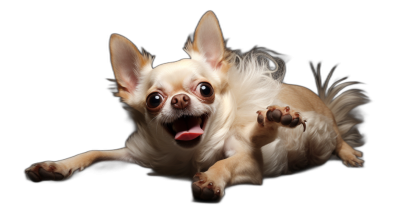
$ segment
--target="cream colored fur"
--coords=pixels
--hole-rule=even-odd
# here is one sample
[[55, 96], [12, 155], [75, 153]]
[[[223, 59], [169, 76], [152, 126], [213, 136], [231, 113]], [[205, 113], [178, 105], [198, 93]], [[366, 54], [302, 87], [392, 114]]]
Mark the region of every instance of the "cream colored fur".
[[[198, 198], [208, 200], [223, 197], [225, 186], [240, 183], [262, 184], [263, 176], [275, 176], [289, 173], [308, 166], [319, 165], [327, 161], [332, 153], [336, 151], [341, 158], [351, 165], [362, 163], [356, 156], [361, 156], [340, 138], [350, 131], [351, 125], [341, 124], [338, 129], [335, 118], [342, 122], [353, 107], [348, 105], [345, 111], [340, 110], [344, 104], [356, 104], [348, 94], [331, 101], [337, 92], [329, 93], [324, 102], [316, 95], [303, 87], [293, 86], [281, 83], [284, 74], [283, 61], [268, 55], [264, 57], [273, 62], [278, 61], [273, 70], [268, 66], [268, 61], [260, 61], [259, 55], [264, 53], [255, 51], [242, 55], [226, 49], [218, 21], [211, 11], [204, 15], [195, 32], [194, 40], [189, 39], [185, 49], [190, 58], [152, 68], [153, 57], [145, 52], [140, 53], [136, 47], [127, 39], [119, 35], [112, 35], [110, 42], [111, 57], [118, 89], [117, 94], [128, 107], [137, 129], [127, 140], [124, 148], [112, 151], [90, 151], [65, 160], [35, 164], [25, 171], [32, 180], [55, 179], [59, 173], [65, 178], [71, 176], [75, 170], [82, 169], [97, 161], [104, 160], [123, 160], [151, 168], [160, 174], [175, 175], [194, 175], [193, 194]], [[207, 113], [208, 120], [199, 142], [191, 147], [183, 147], [164, 129], [164, 124], [171, 122], [184, 115], [200, 116]], [[300, 118], [307, 121], [307, 128], [304, 132], [301, 125], [290, 128], [264, 118], [263, 123], [257, 123], [257, 111], [264, 111], [261, 115], [266, 116], [265, 107], [276, 105], [281, 107], [290, 106], [292, 112], [300, 112]], [[207, 103], [197, 96], [193, 90], [199, 82], [209, 82], [215, 90], [215, 97], [212, 103]], [[155, 91], [161, 91], [165, 97], [165, 105], [156, 113], [146, 110], [146, 97]], [[190, 105], [183, 110], [175, 110], [171, 103], [173, 97], [179, 94], [186, 94], [190, 99]]]

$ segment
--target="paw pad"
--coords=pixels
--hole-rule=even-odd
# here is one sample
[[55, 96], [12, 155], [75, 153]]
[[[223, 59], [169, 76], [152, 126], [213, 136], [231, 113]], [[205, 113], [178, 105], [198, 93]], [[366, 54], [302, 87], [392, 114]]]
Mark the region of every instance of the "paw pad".
[[192, 189], [193, 197], [198, 200], [210, 201], [214, 201], [220, 199], [221, 195], [221, 191], [219, 187], [218, 187], [212, 182], [207, 179], [207, 175], [204, 173], [197, 173], [193, 178], [192, 185]]
[[49, 165], [49, 163], [51, 164], [55, 164], [51, 162], [41, 162], [43, 163], [34, 164], [30, 167], [25, 170], [25, 173], [28, 178], [29, 179], [34, 182], [39, 182], [43, 180], [61, 180], [65, 178], [61, 173], [55, 172], [57, 166], [53, 165]]
[[294, 110], [291, 110], [289, 106], [284, 107], [272, 106], [268, 106], [270, 107], [266, 107], [267, 111], [257, 111], [258, 116], [257, 117], [257, 121], [261, 126], [265, 126], [264, 125], [265, 120], [282, 124], [284, 126], [295, 127], [301, 124], [303, 125], [304, 129], [303, 131], [307, 130], [306, 129], [306, 123], [305, 125], [306, 120], [303, 120], [299, 112], [295, 112]]

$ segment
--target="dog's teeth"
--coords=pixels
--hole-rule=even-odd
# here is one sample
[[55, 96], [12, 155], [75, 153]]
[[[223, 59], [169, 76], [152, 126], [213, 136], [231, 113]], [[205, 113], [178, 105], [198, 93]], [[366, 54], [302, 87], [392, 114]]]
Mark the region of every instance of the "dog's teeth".
[[201, 125], [202, 121], [201, 117], [198, 117], [197, 120], [198, 124]]

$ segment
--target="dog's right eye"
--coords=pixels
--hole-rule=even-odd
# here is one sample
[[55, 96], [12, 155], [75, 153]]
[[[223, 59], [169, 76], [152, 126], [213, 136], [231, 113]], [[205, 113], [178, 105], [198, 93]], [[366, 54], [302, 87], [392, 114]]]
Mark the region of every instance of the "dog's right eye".
[[151, 94], [150, 94], [147, 99], [146, 103], [148, 108], [156, 108], [161, 105], [163, 101], [163, 97], [160, 93], [156, 92]]

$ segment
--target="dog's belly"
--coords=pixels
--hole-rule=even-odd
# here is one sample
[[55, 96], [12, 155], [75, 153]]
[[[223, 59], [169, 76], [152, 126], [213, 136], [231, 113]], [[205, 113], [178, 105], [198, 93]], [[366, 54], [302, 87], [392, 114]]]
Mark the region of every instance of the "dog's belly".
[[310, 111], [308, 112], [304, 112], [303, 115], [307, 121], [307, 128], [305, 132], [303, 132], [303, 128], [299, 127], [292, 129], [284, 127], [280, 127], [278, 131], [278, 135], [277, 139], [261, 148], [263, 156], [263, 172], [265, 176], [277, 176], [283, 174], [287, 174], [292, 172], [309, 166], [322, 164], [328, 160], [336, 147], [337, 141], [336, 142], [337, 135], [333, 127], [333, 120], [316, 112]]

